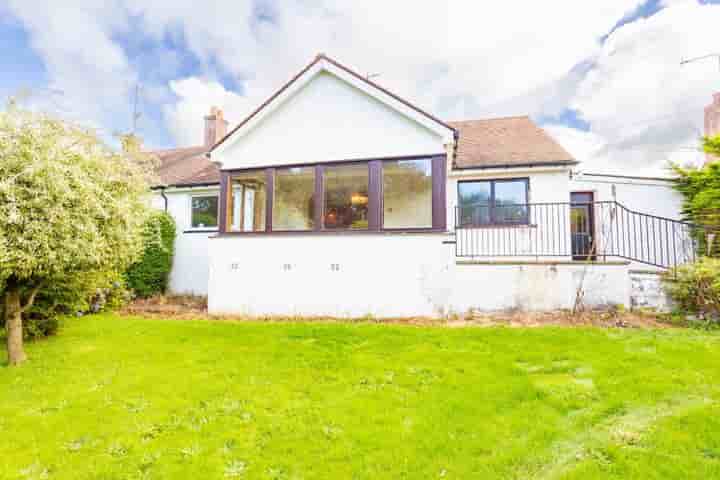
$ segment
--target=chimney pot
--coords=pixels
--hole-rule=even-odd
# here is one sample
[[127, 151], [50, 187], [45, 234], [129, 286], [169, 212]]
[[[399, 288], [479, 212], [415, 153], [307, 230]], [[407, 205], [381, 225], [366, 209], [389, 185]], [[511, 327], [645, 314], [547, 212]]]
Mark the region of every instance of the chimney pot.
[[228, 123], [223, 117], [223, 111], [216, 106], [212, 106], [209, 115], [205, 117], [205, 133], [204, 137], [205, 145], [208, 149], [212, 147], [226, 135]]

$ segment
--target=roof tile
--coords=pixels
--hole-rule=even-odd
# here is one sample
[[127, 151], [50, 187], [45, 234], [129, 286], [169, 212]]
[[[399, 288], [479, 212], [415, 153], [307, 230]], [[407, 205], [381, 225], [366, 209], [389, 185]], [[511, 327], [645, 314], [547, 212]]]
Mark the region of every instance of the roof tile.
[[459, 133], [456, 155], [455, 168], [480, 168], [559, 164], [572, 164], [577, 163], [573, 157], [549, 135], [527, 116], [520, 116], [477, 120], [472, 120], [449, 122]]
[[193, 147], [180, 148], [165, 150], [159, 150], [151, 152], [159, 158], [160, 162], [157, 173], [161, 181], [164, 185], [178, 186], [179, 185], [196, 185], [212, 183], [218, 183], [220, 178], [219, 171], [216, 165], [209, 160], [206, 155], [208, 149], [204, 146], [197, 146]]

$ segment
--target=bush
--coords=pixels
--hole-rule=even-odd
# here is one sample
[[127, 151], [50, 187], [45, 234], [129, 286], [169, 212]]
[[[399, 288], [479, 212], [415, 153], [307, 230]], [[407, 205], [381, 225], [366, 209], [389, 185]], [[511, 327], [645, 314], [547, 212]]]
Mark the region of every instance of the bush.
[[[107, 309], [114, 309], [119, 307], [129, 299], [129, 294], [123, 283], [122, 276], [115, 272], [93, 272], [72, 277], [66, 277], [40, 290], [33, 304], [23, 317], [23, 337], [28, 340], [40, 338], [56, 334], [61, 326], [61, 317], [66, 316], [74, 316], [86, 313], [94, 313]], [[2, 304], [0, 304], [0, 318], [3, 318], [2, 313]], [[0, 288], [0, 298], [3, 292]]]
[[720, 258], [703, 257], [697, 262], [680, 266], [669, 272], [664, 278], [666, 291], [683, 313], [695, 315], [702, 319], [715, 323], [720, 322]]
[[159, 211], [151, 214], [144, 226], [143, 234], [144, 240], [144, 250], [140, 260], [129, 268], [125, 275], [127, 285], [137, 296], [145, 298], [166, 291], [174, 253], [174, 244], [176, 229], [173, 218], [166, 212]]

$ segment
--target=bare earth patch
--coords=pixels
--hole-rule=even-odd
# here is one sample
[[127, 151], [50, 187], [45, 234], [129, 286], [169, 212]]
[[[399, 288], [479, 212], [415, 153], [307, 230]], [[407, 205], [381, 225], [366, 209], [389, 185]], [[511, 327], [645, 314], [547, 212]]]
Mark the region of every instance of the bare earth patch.
[[425, 326], [442, 326], [451, 328], [476, 326], [481, 327], [503, 326], [514, 327], [540, 327], [545, 326], [584, 327], [591, 326], [609, 328], [673, 328], [673, 326], [663, 321], [663, 317], [652, 312], [634, 311], [625, 311], [611, 308], [586, 311], [574, 314], [570, 311], [562, 310], [547, 312], [527, 312], [514, 310], [490, 312], [470, 311], [460, 314], [450, 314], [441, 318], [413, 317], [381, 319], [370, 316], [355, 318], [339, 318], [327, 317], [212, 315], [207, 313], [207, 297], [187, 295], [159, 296], [146, 299], [137, 299], [123, 308], [120, 314], [153, 318], [184, 320], [197, 319], [239, 321], [289, 322], [355, 323], [360, 322]]

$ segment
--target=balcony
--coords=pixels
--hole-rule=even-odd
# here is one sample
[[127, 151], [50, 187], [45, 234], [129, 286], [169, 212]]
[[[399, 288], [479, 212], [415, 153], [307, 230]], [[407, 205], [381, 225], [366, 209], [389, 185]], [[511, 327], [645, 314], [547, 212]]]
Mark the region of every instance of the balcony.
[[510, 257], [527, 261], [608, 261], [627, 260], [665, 269], [693, 261], [709, 248], [716, 233], [707, 228], [689, 223], [634, 211], [615, 201], [602, 201], [587, 203], [572, 202], [562, 203], [539, 203], [495, 205], [479, 204], [455, 208], [455, 245], [457, 257], [468, 259], [506, 259]]

